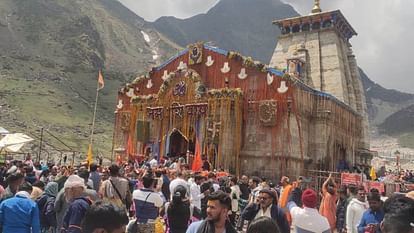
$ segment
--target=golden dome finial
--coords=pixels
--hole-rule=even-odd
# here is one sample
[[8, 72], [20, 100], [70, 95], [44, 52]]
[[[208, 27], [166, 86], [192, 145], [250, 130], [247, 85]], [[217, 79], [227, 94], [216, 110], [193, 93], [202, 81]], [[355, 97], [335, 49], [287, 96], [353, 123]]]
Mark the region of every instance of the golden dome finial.
[[322, 12], [322, 9], [320, 7], [320, 0], [314, 0], [314, 5], [312, 11], [311, 11], [313, 14]]

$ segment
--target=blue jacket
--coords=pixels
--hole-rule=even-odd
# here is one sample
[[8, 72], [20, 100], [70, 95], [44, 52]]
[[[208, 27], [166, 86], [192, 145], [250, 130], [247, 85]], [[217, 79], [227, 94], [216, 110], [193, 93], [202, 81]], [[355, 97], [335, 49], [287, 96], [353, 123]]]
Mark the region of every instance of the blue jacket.
[[[284, 233], [290, 233], [290, 228], [285, 214], [281, 208], [276, 205], [278, 204], [273, 204], [271, 208], [271, 213], [272, 219], [276, 221], [278, 225], [281, 232]], [[253, 204], [250, 204], [243, 210], [242, 215], [242, 219], [250, 221], [253, 220], [259, 211], [260, 206], [255, 203], [251, 203]]]
[[18, 233], [40, 233], [39, 211], [36, 203], [30, 199], [22, 195], [18, 194], [16, 196], [8, 199], [4, 201], [0, 204], [0, 226], [2, 226], [4, 233], [11, 233], [9, 232]]
[[[380, 224], [384, 218], [384, 213], [383, 211], [375, 212], [370, 209], [369, 209], [365, 211], [363, 215], [359, 225], [358, 226], [358, 232], [360, 233], [364, 233], [364, 228], [370, 224]], [[377, 229], [376, 233], [381, 233], [381, 231], [378, 227], [378, 231]]]
[[82, 220], [87, 210], [91, 204], [91, 202], [88, 198], [84, 197], [80, 197], [73, 200], [70, 204], [63, 221], [62, 231], [60, 232], [75, 233], [80, 233], [82, 232], [81, 225]]

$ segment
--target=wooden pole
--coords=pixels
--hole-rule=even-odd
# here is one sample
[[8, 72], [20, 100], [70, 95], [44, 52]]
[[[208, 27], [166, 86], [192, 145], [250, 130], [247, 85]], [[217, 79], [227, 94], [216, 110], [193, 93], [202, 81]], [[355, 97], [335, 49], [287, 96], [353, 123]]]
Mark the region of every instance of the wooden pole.
[[93, 138], [95, 122], [97, 109], [97, 105], [99, 93], [99, 82], [97, 82], [96, 96], [95, 100], [93, 116], [91, 131], [90, 140], [90, 144], [92, 147], [93, 142]]
[[42, 151], [43, 135], [44, 128], [42, 126], [41, 131], [41, 133], [39, 146], [39, 150], [37, 158], [37, 162], [41, 161], [40, 160], [40, 156]]

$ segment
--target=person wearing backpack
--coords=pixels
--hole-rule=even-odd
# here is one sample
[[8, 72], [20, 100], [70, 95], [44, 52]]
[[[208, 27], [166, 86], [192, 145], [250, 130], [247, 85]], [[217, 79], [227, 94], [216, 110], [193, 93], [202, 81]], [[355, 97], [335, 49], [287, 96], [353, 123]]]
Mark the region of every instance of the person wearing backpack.
[[[58, 183], [54, 182], [50, 182], [46, 185], [45, 190], [41, 196], [36, 199], [36, 202], [38, 206], [39, 210], [41, 228], [42, 232], [48, 232], [50, 229], [55, 229], [57, 226], [56, 213], [54, 209], [54, 205], [55, 201], [58, 191]], [[51, 231], [54, 232], [53, 230]]]
[[109, 167], [110, 175], [109, 179], [105, 180], [101, 185], [100, 189], [100, 193], [104, 201], [105, 200], [111, 202], [120, 207], [125, 207], [125, 205], [128, 210], [131, 204], [132, 206], [132, 196], [129, 190], [129, 184], [128, 180], [120, 176], [120, 166], [114, 164]]

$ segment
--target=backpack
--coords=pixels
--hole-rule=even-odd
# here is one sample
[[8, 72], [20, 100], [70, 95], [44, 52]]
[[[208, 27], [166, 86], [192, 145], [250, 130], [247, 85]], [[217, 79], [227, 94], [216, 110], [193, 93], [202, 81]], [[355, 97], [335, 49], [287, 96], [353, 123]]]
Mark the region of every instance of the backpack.
[[55, 198], [56, 197], [48, 197], [48, 198], [42, 210], [42, 215], [43, 215], [47, 225], [56, 227], [57, 226], [56, 213], [54, 208]]
[[57, 226], [56, 215], [56, 213], [54, 209], [54, 203], [56, 198], [51, 196], [46, 195], [42, 195], [36, 199], [37, 207], [38, 205], [39, 211], [40, 223], [42, 227], [44, 227]]

